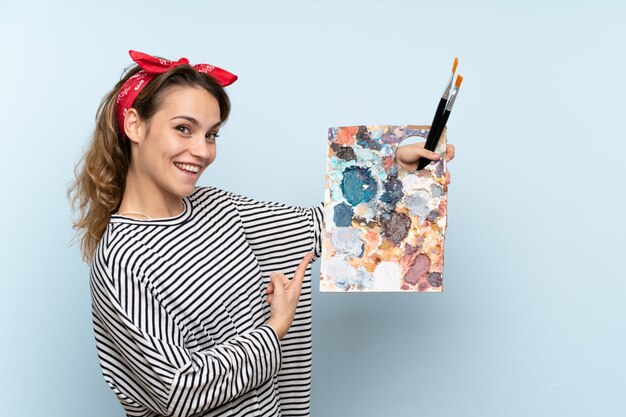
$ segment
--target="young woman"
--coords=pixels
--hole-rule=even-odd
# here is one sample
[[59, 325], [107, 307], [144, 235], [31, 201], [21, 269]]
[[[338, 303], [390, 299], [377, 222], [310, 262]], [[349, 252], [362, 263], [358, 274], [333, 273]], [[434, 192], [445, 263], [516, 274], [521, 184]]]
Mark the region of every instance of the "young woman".
[[[174, 62], [131, 51], [131, 56], [136, 63], [104, 98], [97, 113], [97, 125], [69, 193], [81, 212], [75, 226], [82, 234], [81, 249], [90, 269], [94, 329], [99, 359], [104, 377], [129, 416], [301, 416], [309, 414], [311, 366], [311, 292], [310, 263], [321, 253], [322, 206], [309, 209], [268, 202], [260, 202], [212, 187], [196, 187], [197, 179], [216, 158], [216, 138], [230, 111], [230, 102], [223, 88], [238, 78], [225, 70], [206, 64], [191, 66], [185, 58]], [[398, 161], [414, 168], [419, 157], [440, 158], [420, 145], [405, 146], [397, 155]], [[447, 159], [452, 159], [455, 150], [449, 145]]]

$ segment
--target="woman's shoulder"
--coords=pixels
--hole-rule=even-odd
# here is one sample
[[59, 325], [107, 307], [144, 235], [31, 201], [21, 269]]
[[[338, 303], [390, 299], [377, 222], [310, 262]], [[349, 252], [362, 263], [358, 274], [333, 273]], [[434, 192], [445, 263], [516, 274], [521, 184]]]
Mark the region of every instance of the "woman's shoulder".
[[206, 206], [219, 201], [230, 202], [233, 198], [234, 194], [228, 191], [212, 186], [197, 186], [193, 192], [188, 198], [191, 203], [195, 207]]
[[99, 241], [94, 252], [93, 259], [93, 263], [97, 263], [101, 266], [108, 265], [111, 258], [118, 252], [123, 252], [128, 250], [135, 243], [135, 239], [133, 235], [134, 230], [131, 224], [109, 222], [106, 227], [104, 232]]

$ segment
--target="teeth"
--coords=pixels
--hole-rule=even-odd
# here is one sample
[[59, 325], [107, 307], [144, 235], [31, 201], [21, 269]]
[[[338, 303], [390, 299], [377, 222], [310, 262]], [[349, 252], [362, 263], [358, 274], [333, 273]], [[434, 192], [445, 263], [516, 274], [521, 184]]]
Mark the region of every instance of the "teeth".
[[195, 165], [185, 164], [178, 163], [174, 163], [176, 166], [182, 169], [190, 172], [197, 173], [200, 169], [200, 167]]

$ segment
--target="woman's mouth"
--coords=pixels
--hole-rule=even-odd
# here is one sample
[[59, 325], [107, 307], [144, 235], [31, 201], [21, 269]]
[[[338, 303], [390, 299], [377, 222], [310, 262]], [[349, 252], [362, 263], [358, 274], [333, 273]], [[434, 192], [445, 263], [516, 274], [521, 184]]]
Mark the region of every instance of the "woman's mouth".
[[174, 165], [182, 172], [187, 175], [196, 176], [197, 176], [199, 172], [201, 167], [197, 165], [182, 163], [174, 162]]

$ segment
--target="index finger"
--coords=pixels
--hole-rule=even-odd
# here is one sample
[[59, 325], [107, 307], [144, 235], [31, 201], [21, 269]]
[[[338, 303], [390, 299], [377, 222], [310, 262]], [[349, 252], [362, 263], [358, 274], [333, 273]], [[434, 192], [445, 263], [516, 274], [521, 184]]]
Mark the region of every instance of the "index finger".
[[425, 148], [425, 142], [421, 142], [419, 143], [399, 146], [396, 151], [396, 159], [403, 163], [407, 163], [409, 164], [417, 162], [421, 157], [426, 158], [432, 160], [437, 160], [441, 157], [437, 153], [429, 150]]
[[308, 266], [313, 256], [313, 252], [308, 252], [304, 257], [298, 266], [296, 270], [292, 279], [292, 281], [295, 281], [297, 285], [301, 286], [303, 281], [307, 266]]

